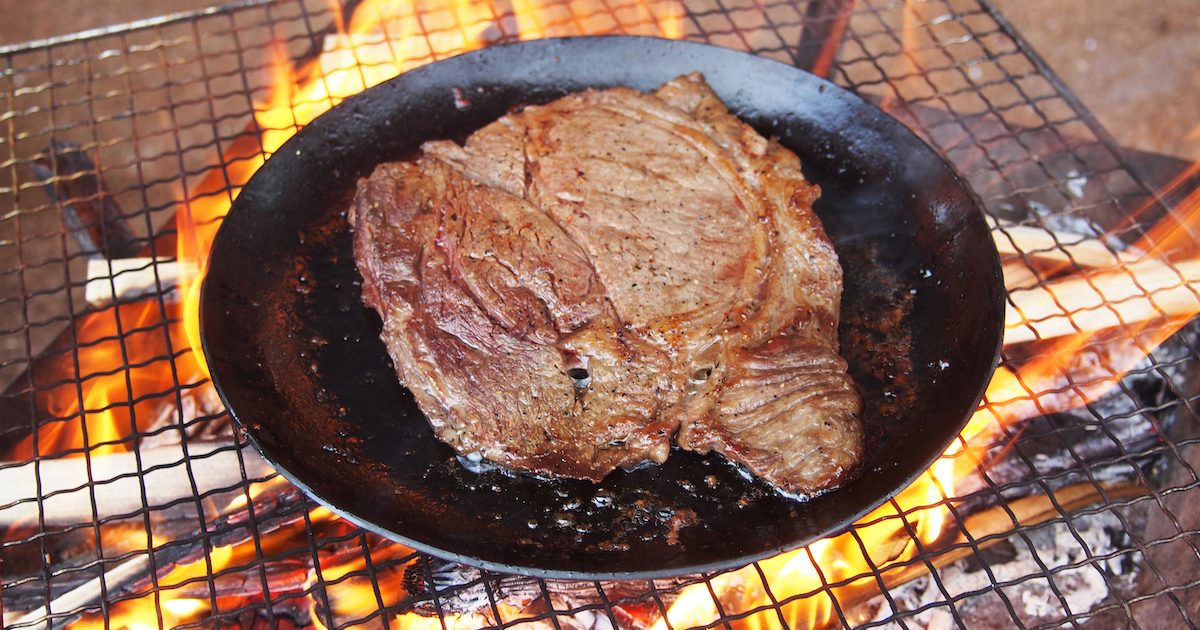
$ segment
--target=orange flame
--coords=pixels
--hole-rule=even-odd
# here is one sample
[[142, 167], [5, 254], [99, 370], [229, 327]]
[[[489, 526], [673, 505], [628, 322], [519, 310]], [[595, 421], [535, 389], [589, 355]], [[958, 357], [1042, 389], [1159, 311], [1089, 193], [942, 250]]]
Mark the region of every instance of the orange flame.
[[209, 602], [192, 597], [171, 597], [171, 589], [191, 581], [202, 580], [209, 574], [225, 569], [235, 557], [230, 547], [212, 549], [207, 557], [172, 569], [158, 581], [161, 593], [150, 592], [138, 598], [123, 600], [109, 607], [108, 618], [99, 613], [89, 613], [71, 625], [77, 630], [105, 630], [109, 628], [127, 628], [134, 630], [139, 627], [160, 627], [156, 619], [161, 613], [165, 625], [173, 626], [197, 619], [209, 610]]
[[[1187, 192], [1171, 209], [1167, 217], [1160, 221], [1139, 240], [1138, 246], [1149, 253], [1151, 257], [1177, 258], [1196, 256], [1197, 230], [1200, 225], [1200, 187]], [[1160, 193], [1160, 198], [1179, 192], [1185, 186], [1200, 174], [1200, 159], [1172, 178]], [[1140, 219], [1146, 215], [1148, 211], [1158, 203], [1158, 199], [1151, 199], [1131, 215], [1136, 219]]]
[[[787, 627], [824, 627], [838, 622], [832, 598], [854, 601], [856, 592], [878, 589], [876, 573], [887, 575], [888, 569], [914, 557], [919, 545], [931, 545], [955, 529], [945, 500], [954, 496], [956, 482], [977, 471], [989, 446], [1003, 428], [1023, 419], [1086, 405], [1111, 391], [1123, 376], [1194, 316], [1195, 312], [1132, 323], [1114, 331], [1083, 332], [1048, 345], [1038, 357], [1015, 370], [1003, 366], [998, 369], [986, 392], [985, 405], [974, 414], [963, 431], [928, 472], [887, 503], [859, 521], [848, 532], [813, 543], [809, 547], [758, 563], [767, 577], [769, 594], [752, 566], [715, 578], [711, 593], [704, 583], [686, 588], [654, 628], [707, 626], [719, 618], [718, 609], [729, 615], [761, 608], [765, 609], [733, 625], [753, 629], [781, 627], [780, 618], [770, 607], [773, 601], [791, 601], [782, 608]], [[1200, 229], [1200, 189], [1186, 194], [1181, 202], [1134, 246], [1152, 261], [1200, 257], [1200, 247], [1193, 230]], [[1173, 192], [1200, 171], [1199, 161], [1175, 179], [1163, 194]], [[1080, 368], [1093, 364], [1103, 365], [1102, 370]], [[1080, 372], [1088, 372], [1088, 379], [1077, 378]], [[847, 582], [833, 589], [828, 584]]]
[[[58, 379], [57, 384], [38, 394], [39, 407], [47, 410], [54, 419], [42, 426], [37, 433], [36, 454], [47, 458], [65, 453], [86, 451], [93, 456], [129, 450], [134, 444], [126, 437], [136, 431], [145, 431], [174, 405], [172, 360], [180, 383], [196, 382], [201, 367], [192, 357], [180, 352], [188, 347], [187, 341], [169, 321], [178, 317], [177, 309], [169, 305], [164, 313], [156, 301], [144, 301], [99, 311], [80, 318], [73, 330], [75, 350], [48, 360]], [[34, 436], [26, 438], [10, 452], [10, 458], [24, 460], [35, 456]]]
[[[857, 522], [849, 531], [758, 563], [767, 584], [753, 565], [684, 589], [653, 629], [707, 627], [722, 617], [761, 610], [731, 624], [738, 628], [825, 627], [839, 624], [835, 602], [861, 601], [864, 593], [878, 593], [881, 576], [886, 584], [888, 570], [914, 558], [921, 546], [934, 544], [959, 528], [945, 503], [954, 493], [957, 482], [987, 466], [983, 459], [1005, 427], [1027, 418], [1086, 405], [1109, 392], [1129, 370], [1198, 313], [1188, 312], [1128, 324], [1116, 331], [1080, 332], [1048, 344], [1037, 357], [1016, 370], [1001, 365], [988, 387], [983, 407], [974, 414], [962, 432], [928, 471], [893, 499]], [[1130, 251], [1143, 251], [1149, 264], [1200, 257], [1200, 188], [1187, 193]], [[919, 48], [922, 7], [908, 0], [903, 5], [902, 53], [903, 73], [915, 82], [925, 75]], [[1180, 190], [1200, 172], [1200, 160], [1173, 179], [1158, 196], [1131, 214], [1131, 220], [1142, 220], [1160, 199]], [[888, 111], [901, 98], [896, 85], [884, 95], [883, 108]], [[1087, 371], [1089, 378], [1081, 382], [1074, 376]], [[777, 613], [772, 603], [786, 602]], [[1104, 364], [1105, 370], [1082, 369]]]

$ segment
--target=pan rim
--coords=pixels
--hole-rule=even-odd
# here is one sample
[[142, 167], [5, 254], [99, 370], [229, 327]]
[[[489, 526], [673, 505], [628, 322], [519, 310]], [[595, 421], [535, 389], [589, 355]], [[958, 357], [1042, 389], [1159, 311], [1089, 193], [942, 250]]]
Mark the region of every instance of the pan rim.
[[[217, 372], [209, 366], [211, 379], [226, 409], [237, 424], [242, 427], [249, 442], [276, 471], [314, 500], [357, 526], [430, 555], [488, 570], [549, 579], [651, 579], [720, 571], [741, 566], [806, 546], [817, 540], [841, 534], [863, 517], [900, 493], [928, 470], [961, 432], [981, 402], [1001, 357], [1006, 301], [998, 252], [992, 246], [986, 253], [989, 280], [999, 285], [999, 305], [1001, 317], [996, 320], [994, 330], [984, 331], [995, 339], [985, 378], [980, 382], [969, 406], [957, 423], [955, 431], [939, 441], [939, 448], [906, 474], [896, 476], [894, 487], [867, 502], [864, 507], [850, 512], [836, 527], [756, 552], [704, 563], [629, 571], [587, 571], [556, 569], [529, 564], [521, 565], [467, 555], [407, 536], [325, 499], [305, 481], [286, 467], [262, 445], [251, 426], [241, 415]], [[712, 48], [753, 58], [758, 62], [777, 65], [789, 72], [802, 73], [825, 88], [853, 101], [894, 124], [896, 129], [918, 143], [934, 157], [942, 175], [966, 196], [972, 211], [969, 220], [983, 221], [984, 205], [977, 194], [946, 159], [905, 125], [873, 103], [827, 80], [785, 63], [743, 51], [697, 42], [631, 35], [603, 35], [548, 38], [499, 44], [461, 54], [418, 67], [346, 99], [336, 107], [343, 108], [372, 91], [395, 82], [433, 72], [437, 65], [499, 48], [519, 48], [582, 40], [642, 40], [668, 43], [674, 46]], [[213, 341], [206, 323], [213, 293], [207, 269], [200, 293], [200, 328], [201, 348], [206, 358], [221, 344]], [[229, 237], [224, 220], [209, 251], [210, 262], [217, 259]], [[242, 191], [250, 190], [271, 164], [269, 158], [243, 186]], [[286, 152], [302, 133], [302, 128], [277, 150], [276, 155]], [[230, 216], [239, 207], [240, 193], [229, 209]], [[304, 128], [313, 127], [320, 117]]]

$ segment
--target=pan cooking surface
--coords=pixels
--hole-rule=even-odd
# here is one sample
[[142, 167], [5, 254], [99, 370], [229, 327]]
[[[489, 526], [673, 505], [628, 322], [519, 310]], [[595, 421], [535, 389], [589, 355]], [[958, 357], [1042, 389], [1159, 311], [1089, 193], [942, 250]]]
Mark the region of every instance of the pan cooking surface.
[[[842, 89], [797, 69], [739, 52], [686, 42], [615, 36], [545, 40], [493, 47], [420, 68], [349, 99], [298, 133], [248, 182], [224, 222], [214, 245], [200, 306], [204, 348], [214, 381], [229, 410], [279, 471], [322, 503], [365, 528], [439, 556], [493, 569], [544, 576], [598, 579], [676, 575], [735, 566], [808, 543], [850, 524], [922, 473], [954, 437], [975, 408], [997, 360], [1004, 318], [999, 262], [976, 199], [938, 156], [894, 119]], [[407, 156], [426, 139], [462, 138], [518, 105], [547, 101], [589, 87], [629, 86], [647, 91], [679, 75], [699, 70], [731, 109], [767, 136], [775, 136], [803, 159], [805, 176], [821, 185], [824, 194], [815, 206], [846, 268], [841, 344], [866, 405], [867, 452], [862, 475], [842, 488], [804, 503], [789, 499], [720, 458], [674, 450], [666, 464], [612, 474], [600, 484], [517, 475], [457, 459], [453, 450], [436, 439], [409, 393], [398, 383], [379, 336], [379, 317], [363, 305], [346, 213], [356, 180], [381, 162]], [[455, 107], [456, 95], [468, 95], [470, 107]]]

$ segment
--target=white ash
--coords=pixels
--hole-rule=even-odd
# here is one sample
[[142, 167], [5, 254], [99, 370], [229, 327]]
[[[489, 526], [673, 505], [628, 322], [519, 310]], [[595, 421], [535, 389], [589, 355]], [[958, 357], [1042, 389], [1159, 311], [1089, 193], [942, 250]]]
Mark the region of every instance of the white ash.
[[[1110, 586], [1124, 591], [1136, 578], [1136, 566], [1127, 554], [1052, 574], [1054, 585], [1066, 601], [1066, 610], [1059, 596], [1049, 587], [1045, 574], [1059, 567], [1085, 561], [1088, 555], [1064, 523], [1042, 525], [1026, 533], [1027, 541], [1017, 534], [998, 544], [1000, 551], [982, 552], [996, 582], [1003, 583], [1033, 577], [1001, 588], [1023, 626], [1063, 623], [1071, 616], [1085, 614], [1100, 605], [1109, 595]], [[937, 571], [940, 581], [950, 597], [981, 590], [986, 592], [953, 603], [958, 615], [969, 628], [1010, 628], [1015, 623], [979, 559], [973, 556]], [[941, 591], [931, 577], [926, 576], [892, 590], [890, 594], [896, 605], [895, 611], [881, 594], [868, 604], [868, 610], [875, 610], [874, 621], [879, 621], [932, 604], [933, 608], [902, 618], [908, 628], [951, 628], [957, 625]], [[1072, 523], [1093, 558], [1123, 550], [1124, 526], [1110, 511], [1075, 518]], [[1040, 567], [1030, 551], [1031, 544], [1046, 570]], [[880, 626], [889, 629], [902, 627], [897, 621]]]
[[561, 615], [555, 618], [559, 627], [568, 630], [614, 630], [613, 624], [607, 615], [602, 611], [583, 610], [571, 615]]

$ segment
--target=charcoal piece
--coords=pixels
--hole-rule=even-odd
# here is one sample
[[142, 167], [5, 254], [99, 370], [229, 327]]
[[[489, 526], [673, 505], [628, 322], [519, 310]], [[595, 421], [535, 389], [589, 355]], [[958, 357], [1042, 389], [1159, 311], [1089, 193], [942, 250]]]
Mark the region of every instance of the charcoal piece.
[[[938, 628], [954, 626], [956, 616], [969, 628], [1056, 627], [1072, 615], [1082, 615], [1103, 605], [1113, 590], [1123, 589], [1137, 578], [1137, 573], [1119, 573], [1119, 558], [1133, 552], [1127, 548], [1112, 544], [1113, 533], [1123, 530], [1124, 524], [1110, 511], [1072, 519], [1072, 528], [1062, 523], [1049, 523], [1028, 530], [1021, 536], [1010, 536], [1008, 542], [1015, 553], [997, 557], [978, 557], [963, 560], [939, 569], [937, 581], [924, 577], [893, 589], [888, 601], [881, 595], [868, 602], [866, 611], [878, 622], [909, 611], [902, 622], [888, 621], [879, 628]], [[954, 616], [943, 604], [947, 595], [954, 598]], [[1088, 560], [1112, 554], [1113, 560]], [[979, 570], [985, 564], [992, 575]], [[994, 584], [1005, 584], [1001, 587], [988, 588]]]
[[986, 567], [1012, 561], [1017, 557], [1018, 551], [1009, 540], [1002, 540], [996, 543], [983, 547], [976, 553], [966, 558], [963, 562], [963, 569], [967, 572], [973, 572], [982, 570]]
[[[1169, 438], [1180, 418], [1190, 413], [1183, 401], [1193, 396], [1196, 379], [1188, 370], [1196, 361], [1196, 344], [1200, 336], [1200, 322], [1191, 322], [1165, 341], [1121, 378], [1120, 386], [1113, 387], [1086, 407], [1068, 408], [1009, 427], [1014, 437], [993, 446], [984, 458], [983, 475], [969, 475], [957, 483], [954, 493], [962, 498], [977, 492], [977, 496], [969, 497], [962, 509], [964, 516], [996, 504], [1001, 497], [1011, 500], [1080, 483], [1130, 481], [1153, 484], [1162, 478], [1164, 462], [1170, 459]], [[1087, 374], [1085, 368], [1073, 364], [1067, 368], [1080, 383], [1103, 375], [1108, 368], [1119, 362], [1118, 353], [1128, 350], [1128, 342], [1098, 345], [1093, 368], [1096, 374]], [[1075, 395], [1046, 394], [1038, 398], [1044, 409], [1060, 409], [1058, 397], [1069, 402]], [[1000, 493], [985, 491], [990, 487], [1003, 488]], [[1038, 386], [1034, 390], [1047, 391], [1051, 388]], [[1068, 390], [1070, 383], [1063, 382], [1060, 387]]]
[[143, 245], [124, 221], [120, 207], [107, 188], [95, 165], [79, 145], [65, 141], [56, 141], [48, 148], [46, 156], [39, 157], [32, 165], [35, 176], [45, 181], [45, 189], [48, 196], [60, 205], [66, 226], [76, 238], [84, 252], [98, 254], [110, 259], [133, 257], [141, 253]]
[[[545, 580], [545, 592], [538, 579], [523, 576], [482, 572], [476, 568], [430, 557], [427, 563], [417, 562], [408, 565], [404, 582], [411, 599], [411, 606], [401, 612], [414, 612], [427, 616], [452, 613], [467, 614], [489, 611], [492, 599], [523, 608], [548, 594], [558, 610], [598, 603], [601, 599], [597, 586], [602, 588], [606, 599], [615, 607], [620, 607], [630, 601], [649, 600], [654, 592], [668, 606], [681, 586], [702, 580], [699, 576], [682, 576], [652, 580], [600, 581]], [[435, 593], [440, 612], [434, 601]]]

